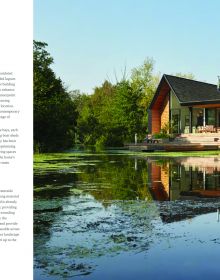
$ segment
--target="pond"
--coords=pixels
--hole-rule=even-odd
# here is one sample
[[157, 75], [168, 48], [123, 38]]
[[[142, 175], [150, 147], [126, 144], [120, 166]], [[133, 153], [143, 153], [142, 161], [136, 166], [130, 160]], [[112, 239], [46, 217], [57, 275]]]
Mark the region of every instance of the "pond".
[[111, 151], [98, 153], [76, 152], [36, 155], [34, 167], [34, 280], [83, 279], [215, 279], [220, 277], [219, 259], [220, 241], [220, 227], [218, 211], [220, 207], [220, 160], [219, 156], [193, 157], [166, 157], [143, 154], [135, 154], [119, 151]]

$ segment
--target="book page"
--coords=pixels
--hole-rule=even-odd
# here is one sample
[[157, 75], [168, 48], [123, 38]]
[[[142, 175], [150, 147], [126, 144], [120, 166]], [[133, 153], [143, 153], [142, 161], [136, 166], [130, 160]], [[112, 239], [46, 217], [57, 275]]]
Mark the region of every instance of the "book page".
[[0, 175], [0, 247], [1, 279], [32, 279], [33, 269], [33, 257], [32, 203], [33, 199], [32, 160], [33, 130], [32, 87], [32, 1], [28, 0], [8, 0], [6, 1], [1, 1], [1, 15], [0, 19], [1, 31], [0, 58]]

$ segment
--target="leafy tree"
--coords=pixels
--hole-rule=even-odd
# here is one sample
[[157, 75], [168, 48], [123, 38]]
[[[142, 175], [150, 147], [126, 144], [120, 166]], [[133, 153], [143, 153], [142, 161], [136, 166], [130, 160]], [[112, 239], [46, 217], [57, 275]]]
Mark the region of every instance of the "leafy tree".
[[131, 78], [131, 86], [133, 90], [140, 91], [142, 96], [139, 103], [140, 108], [142, 108], [143, 112], [142, 124], [143, 128], [143, 133], [145, 128], [147, 127], [148, 118], [148, 114], [147, 110], [153, 97], [160, 80], [160, 74], [154, 74], [154, 60], [151, 58], [146, 58], [141, 66], [132, 69]]
[[134, 90], [131, 85], [129, 81], [122, 81], [116, 85], [116, 92], [115, 99], [113, 105], [113, 111], [114, 119], [113, 126], [120, 128], [120, 132], [122, 135], [124, 141], [130, 141], [134, 140], [134, 134], [140, 132], [142, 128], [142, 120], [144, 113], [141, 107], [140, 108], [140, 103], [143, 97], [142, 95], [142, 91], [138, 88]]
[[131, 74], [131, 85], [133, 89], [137, 90], [141, 90], [143, 93], [143, 99], [141, 105], [142, 105], [146, 108], [148, 107], [151, 101], [157, 87], [159, 83], [160, 77], [159, 73], [155, 75], [153, 72], [154, 68], [154, 60], [151, 58], [146, 58], [141, 66], [132, 69]]
[[75, 102], [76, 102], [79, 115], [77, 122], [77, 130], [80, 139], [84, 144], [88, 144], [100, 146], [121, 146], [125, 142], [129, 141], [134, 141], [134, 134], [137, 133], [143, 139], [147, 125], [147, 109], [154, 93], [160, 76], [153, 74], [153, 60], [147, 58], [141, 66], [133, 69], [130, 79], [126, 79], [125, 74], [120, 82], [117, 80], [116, 84], [112, 84], [106, 80], [100, 87], [95, 87], [93, 95], [87, 96], [75, 97]]
[[34, 41], [33, 60], [34, 58], [34, 136], [34, 145], [35, 151], [46, 152], [62, 150], [73, 145], [74, 133], [74, 128], [76, 117], [76, 113], [72, 99], [65, 88], [60, 78], [57, 78], [54, 72], [51, 68], [51, 64], [53, 63], [53, 59], [46, 50], [47, 44], [43, 42]]
[[107, 81], [105, 81], [102, 86], [94, 88], [94, 93], [89, 96], [80, 97], [84, 100], [77, 108], [79, 115], [77, 122], [77, 130], [80, 138], [84, 144], [97, 145], [113, 145], [117, 137], [115, 133], [114, 129], [112, 125], [112, 103], [114, 99], [115, 90], [113, 85]]

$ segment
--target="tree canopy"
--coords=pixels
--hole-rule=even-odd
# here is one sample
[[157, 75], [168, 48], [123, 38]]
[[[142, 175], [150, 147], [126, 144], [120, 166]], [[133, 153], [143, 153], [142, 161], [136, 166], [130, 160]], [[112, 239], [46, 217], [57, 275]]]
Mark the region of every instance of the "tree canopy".
[[34, 48], [33, 52], [34, 68], [33, 78], [34, 88], [33, 87], [34, 95], [34, 145], [35, 151], [39, 151], [43, 152], [63, 150], [64, 149], [73, 146], [74, 132], [76, 121], [76, 112], [73, 101], [64, 86], [60, 78], [57, 78], [51, 67], [53, 59], [46, 49], [47, 44], [42, 42], [34, 41]]
[[122, 79], [113, 84], [106, 80], [100, 87], [95, 87], [93, 94], [86, 98], [82, 96], [85, 101], [80, 103], [80, 109], [78, 109], [77, 131], [80, 139], [84, 144], [112, 146], [121, 146], [125, 142], [129, 142], [134, 141], [134, 136], [136, 132], [142, 139], [146, 132], [147, 122], [147, 109], [157, 86], [159, 79], [159, 75], [155, 75], [153, 72], [154, 63], [152, 59], [149, 58], [144, 61], [143, 65], [136, 68], [132, 69], [130, 78], [126, 79], [124, 74]]
[[[33, 54], [34, 62], [34, 143], [35, 151], [48, 152], [62, 150], [73, 146], [75, 139], [79, 144], [102, 146], [121, 146], [126, 142], [133, 142], [136, 132], [142, 141], [147, 131], [147, 127], [148, 115], [147, 110], [159, 83], [160, 75], [154, 73], [154, 61], [150, 58], [145, 59], [142, 65], [132, 69], [130, 76], [124, 74], [121, 80], [116, 80], [115, 84], [105, 80], [102, 85], [96, 87], [91, 95], [81, 94], [79, 90], [68, 92], [60, 78], [56, 76], [52, 68], [53, 59], [47, 50], [47, 44], [43, 42], [34, 41], [34, 50]], [[177, 76], [194, 79], [194, 75], [190, 73], [187, 74], [177, 73]]]

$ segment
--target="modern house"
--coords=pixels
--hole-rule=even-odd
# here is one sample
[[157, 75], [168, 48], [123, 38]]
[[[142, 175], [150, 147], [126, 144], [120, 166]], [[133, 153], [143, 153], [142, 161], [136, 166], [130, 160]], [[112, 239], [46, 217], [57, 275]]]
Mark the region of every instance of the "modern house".
[[169, 124], [172, 126], [172, 132], [176, 134], [189, 133], [214, 132], [220, 133], [220, 88], [216, 85], [178, 77], [164, 74], [162, 78], [152, 101], [149, 107], [148, 122], [148, 130], [150, 134], [159, 133], [161, 129]]

